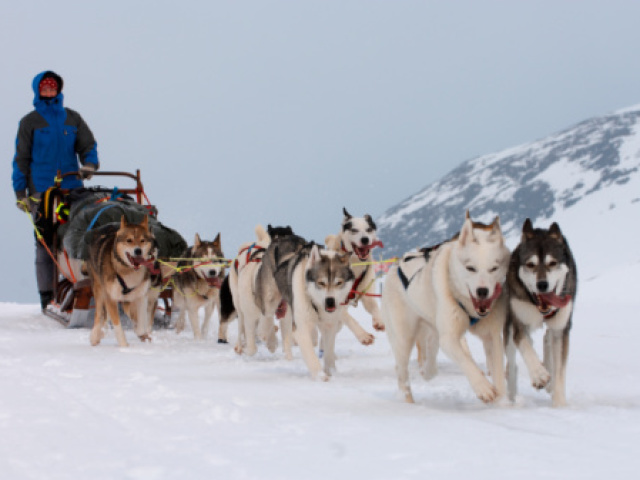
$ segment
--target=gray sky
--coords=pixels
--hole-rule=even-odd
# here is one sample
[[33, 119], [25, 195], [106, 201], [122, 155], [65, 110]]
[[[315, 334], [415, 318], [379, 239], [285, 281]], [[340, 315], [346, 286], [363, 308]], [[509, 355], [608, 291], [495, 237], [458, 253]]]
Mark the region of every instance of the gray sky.
[[377, 216], [470, 158], [543, 137], [587, 118], [640, 102], [640, 65], [638, 61], [640, 2], [630, 0], [574, 1], [377, 1], [373, 0], [307, 1], [140, 1], [79, 2], [59, 1], [4, 2], [0, 8], [0, 51], [4, 65], [2, 83], [4, 98], [0, 115], [2, 174], [9, 187], [0, 193], [4, 225], [16, 233], [1, 238], [13, 274], [0, 281], [0, 300], [36, 301], [32, 262], [32, 238], [28, 222], [14, 209], [10, 176], [18, 120], [32, 108], [31, 80], [39, 72], [50, 68], [65, 78], [65, 105], [80, 111], [95, 134], [103, 170], [141, 170], [147, 194], [160, 210], [159, 220], [181, 232], [190, 244], [196, 231], [210, 239], [220, 230], [226, 255], [232, 257], [241, 242], [253, 239], [255, 223], [291, 225], [298, 234], [319, 242], [339, 229], [344, 205], [355, 215], [369, 214]]

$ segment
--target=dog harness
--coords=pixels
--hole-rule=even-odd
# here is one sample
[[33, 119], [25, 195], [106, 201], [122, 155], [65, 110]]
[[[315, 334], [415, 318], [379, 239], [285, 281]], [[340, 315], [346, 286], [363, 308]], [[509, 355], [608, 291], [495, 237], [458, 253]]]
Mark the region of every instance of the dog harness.
[[118, 274], [116, 274], [116, 278], [122, 288], [122, 294], [125, 295], [129, 294], [131, 292], [137, 288], [137, 286], [132, 288], [128, 287], [126, 283], [122, 277]]
[[459, 306], [465, 313], [469, 317], [470, 323], [471, 326], [475, 326], [480, 320], [480, 318], [471, 316], [466, 310], [462, 303], [459, 300], [457, 301]]
[[350, 301], [356, 299], [356, 294], [360, 293], [360, 297], [367, 292], [358, 292], [357, 290], [360, 284], [368, 272], [369, 266], [367, 265], [363, 273], [355, 280], [351, 290], [348, 295], [343, 305], [347, 305]]
[[[256, 258], [258, 254], [259, 254], [267, 250], [262, 247], [255, 248], [256, 246], [256, 242], [247, 247], [243, 249], [239, 252], [238, 256], [246, 251], [246, 263], [253, 262], [262, 262], [262, 257]], [[236, 272], [238, 272], [239, 264], [237, 256], [233, 264]]]
[[[421, 255], [415, 255], [408, 257], [404, 258], [403, 261], [406, 262], [416, 259], [423, 258], [426, 264], [430, 258], [431, 253], [439, 248], [443, 243], [432, 246], [423, 248], [418, 251]], [[397, 271], [402, 284], [405, 290], [409, 288], [410, 283], [413, 279], [422, 269], [421, 268], [415, 272], [413, 276], [409, 279], [406, 275], [402, 270], [401, 265], [399, 265]]]

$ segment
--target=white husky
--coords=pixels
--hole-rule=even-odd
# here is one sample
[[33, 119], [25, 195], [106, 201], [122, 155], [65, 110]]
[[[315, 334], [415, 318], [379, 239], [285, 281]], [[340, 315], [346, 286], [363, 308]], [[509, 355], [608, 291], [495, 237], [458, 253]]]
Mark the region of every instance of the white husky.
[[[408, 403], [414, 402], [410, 386], [408, 366], [413, 345], [417, 343], [419, 350], [418, 360], [421, 374], [427, 381], [437, 374], [436, 358], [439, 346], [464, 372], [477, 396], [484, 402], [491, 402], [505, 394], [503, 330], [506, 319], [507, 296], [501, 294], [507, 271], [510, 253], [504, 243], [498, 217], [489, 225], [472, 222], [468, 213], [460, 233], [452, 239], [438, 246], [406, 254], [390, 271], [385, 282], [382, 297], [382, 313], [388, 335], [395, 357], [399, 389]], [[472, 358], [464, 336], [467, 330], [481, 338], [487, 358], [487, 366], [494, 379], [494, 386], [490, 383]]]
[[229, 284], [235, 309], [238, 316], [238, 335], [235, 350], [238, 354], [245, 353], [251, 356], [257, 352], [256, 335], [267, 344], [268, 349], [273, 353], [277, 347], [276, 331], [272, 318], [263, 316], [259, 306], [256, 302], [255, 295], [255, 285], [257, 276], [261, 267], [264, 254], [271, 241], [270, 237], [261, 225], [257, 225], [255, 229], [257, 241], [242, 245], [229, 274]]

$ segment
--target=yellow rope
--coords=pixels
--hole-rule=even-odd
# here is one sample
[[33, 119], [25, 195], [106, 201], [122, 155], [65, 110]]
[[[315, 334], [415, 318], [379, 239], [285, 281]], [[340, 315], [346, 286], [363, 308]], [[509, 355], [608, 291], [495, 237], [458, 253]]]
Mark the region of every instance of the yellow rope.
[[362, 266], [378, 264], [389, 263], [394, 263], [398, 261], [398, 257], [393, 257], [393, 258], [385, 260], [377, 261], [364, 262], [352, 263], [351, 266]]

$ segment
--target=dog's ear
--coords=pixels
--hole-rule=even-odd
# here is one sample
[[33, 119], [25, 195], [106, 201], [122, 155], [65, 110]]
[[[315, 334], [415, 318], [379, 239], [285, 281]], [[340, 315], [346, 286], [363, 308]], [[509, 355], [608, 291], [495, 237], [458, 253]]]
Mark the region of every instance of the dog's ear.
[[125, 215], [123, 214], [121, 217], [120, 225], [120, 229], [123, 229], [127, 227], [128, 225]]
[[530, 219], [531, 218], [527, 218], [524, 223], [522, 229], [522, 241], [525, 241], [529, 239], [532, 239], [534, 235], [534, 231], [532, 223]]
[[347, 221], [353, 217], [347, 212], [346, 207], [343, 207], [343, 211], [344, 217], [345, 217], [343, 221]]
[[469, 210], [467, 208], [465, 216], [465, 220], [470, 220], [471, 218]]
[[318, 246], [314, 244], [311, 249], [307, 266], [309, 268], [313, 266], [321, 260], [321, 258]]
[[459, 235], [458, 240], [459, 244], [463, 247], [467, 245], [470, 241], [476, 241], [475, 237], [473, 233], [473, 224], [467, 212], [467, 216], [464, 223]]
[[222, 234], [218, 233], [213, 241], [214, 246], [216, 249], [220, 249], [221, 245], [221, 235]]
[[196, 248], [200, 246], [201, 244], [201, 239], [198, 233], [196, 233], [194, 239], [194, 247]]
[[491, 236], [498, 235], [502, 235], [500, 222], [499, 217], [500, 216], [496, 215], [491, 225]]
[[148, 215], [144, 215], [144, 217], [140, 224], [144, 229], [148, 231], [149, 229]]
[[365, 214], [364, 218], [372, 229], [374, 230], [378, 230], [377, 229], [376, 225], [372, 218], [369, 214]]
[[559, 225], [555, 222], [550, 226], [549, 231], [549, 235], [553, 238], [558, 241], [563, 242], [563, 236], [560, 229]]

